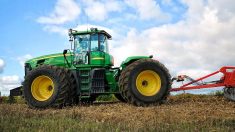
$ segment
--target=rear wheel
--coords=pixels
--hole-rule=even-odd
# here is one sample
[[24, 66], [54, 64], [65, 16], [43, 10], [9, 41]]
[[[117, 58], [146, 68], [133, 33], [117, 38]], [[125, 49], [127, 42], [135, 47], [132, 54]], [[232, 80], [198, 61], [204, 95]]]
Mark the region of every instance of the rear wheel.
[[26, 75], [25, 80], [23, 84], [23, 94], [26, 101], [28, 105], [32, 108], [39, 108], [54, 107], [58, 107], [60, 108], [66, 105], [66, 102], [68, 98], [69, 86], [69, 81], [66, 77], [66, 73], [64, 69], [65, 68], [61, 68], [54, 66], [43, 65], [36, 68], [31, 71]]
[[142, 59], [134, 62], [129, 65], [123, 70], [119, 79], [119, 83], [120, 91], [122, 95], [129, 103], [139, 106], [147, 106], [153, 104], [157, 104], [161, 103], [166, 100], [167, 96], [169, 95], [169, 91], [171, 87], [171, 78], [169, 73], [166, 67], [158, 61], [150, 59]]

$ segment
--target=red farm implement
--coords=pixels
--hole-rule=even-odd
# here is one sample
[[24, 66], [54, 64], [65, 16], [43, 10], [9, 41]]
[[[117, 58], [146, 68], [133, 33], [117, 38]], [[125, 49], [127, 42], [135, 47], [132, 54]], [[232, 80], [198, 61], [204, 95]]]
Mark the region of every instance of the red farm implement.
[[[174, 77], [172, 80], [172, 82], [177, 81], [177, 82], [181, 82], [187, 80], [191, 81], [177, 88], [172, 88], [171, 91], [180, 91], [198, 89], [211, 88], [224, 87], [224, 96], [229, 99], [235, 101], [235, 67], [230, 66], [226, 66], [224, 67], [223, 67], [219, 70], [207, 75], [202, 77], [195, 80], [190, 77], [186, 75], [179, 75], [178, 77]], [[204, 80], [208, 78], [216, 75], [220, 73], [224, 74], [223, 75], [219, 80], [207, 82], [204, 82]]]

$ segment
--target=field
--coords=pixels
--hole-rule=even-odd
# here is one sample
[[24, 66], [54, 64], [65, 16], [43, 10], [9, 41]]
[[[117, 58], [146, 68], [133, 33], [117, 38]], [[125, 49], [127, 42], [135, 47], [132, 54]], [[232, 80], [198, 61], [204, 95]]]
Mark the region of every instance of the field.
[[92, 105], [88, 105], [69, 107], [62, 109], [33, 110], [28, 108], [26, 104], [0, 104], [0, 131], [73, 131], [116, 131], [179, 131], [177, 132], [186, 131], [235, 131], [235, 103], [225, 100], [222, 96], [202, 95], [195, 95], [183, 94], [176, 96], [170, 96], [169, 100], [166, 103], [159, 106], [143, 107], [137, 107], [119, 102], [98, 102]]

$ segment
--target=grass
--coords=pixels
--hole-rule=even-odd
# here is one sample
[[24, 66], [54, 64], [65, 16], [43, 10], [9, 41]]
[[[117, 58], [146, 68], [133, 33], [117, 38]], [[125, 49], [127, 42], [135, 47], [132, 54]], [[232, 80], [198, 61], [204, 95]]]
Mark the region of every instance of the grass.
[[222, 96], [203, 95], [199, 95], [181, 94], [183, 95], [170, 96], [168, 101], [164, 104], [159, 106], [143, 107], [137, 107], [127, 104], [118, 102], [108, 103], [103, 103], [99, 102], [89, 106], [81, 106], [67, 107], [63, 109], [56, 109], [36, 110], [30, 109], [24, 104], [0, 104], [0, 131], [73, 131], [116, 131], [188, 131], [235, 131], [235, 103], [225, 100]]

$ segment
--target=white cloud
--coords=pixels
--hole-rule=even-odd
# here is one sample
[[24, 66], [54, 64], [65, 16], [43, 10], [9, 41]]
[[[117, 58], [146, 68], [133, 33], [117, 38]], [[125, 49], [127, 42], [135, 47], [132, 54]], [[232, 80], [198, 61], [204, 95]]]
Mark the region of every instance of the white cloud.
[[83, 1], [86, 7], [85, 8], [85, 12], [90, 19], [92, 20], [99, 21], [103, 21], [108, 18], [108, 14], [111, 12], [120, 12], [122, 9], [121, 2], [119, 1], [111, 0], [107, 1], [105, 0], [101, 1], [91, 0], [85, 0]]
[[[73, 28], [72, 29], [80, 31], [84, 31], [87, 30], [91, 28], [98, 28], [100, 30], [104, 30], [110, 33], [110, 34], [114, 34], [114, 31], [109, 28], [97, 25], [87, 24], [82, 24], [84, 25], [80, 25]], [[51, 25], [49, 26], [45, 26], [43, 29], [46, 31], [53, 33], [57, 33], [64, 36], [68, 36], [68, 29], [65, 28], [60, 26]]]
[[208, 3], [208, 5], [211, 9], [218, 10], [217, 15], [219, 20], [222, 21], [226, 21], [234, 17], [235, 13], [235, 9], [234, 4], [235, 6], [235, 1], [233, 0], [208, 0], [209, 5]]
[[1, 76], [0, 79], [0, 90], [2, 95], [9, 95], [10, 90], [17, 87], [21, 85], [21, 80], [19, 76], [15, 75], [10, 75], [12, 76]]
[[131, 7], [137, 10], [138, 16], [139, 14], [140, 19], [145, 20], [149, 20], [154, 19], [160, 21], [164, 21], [169, 20], [169, 14], [162, 12], [162, 11], [158, 3], [154, 0], [126, 0], [125, 2]]
[[196, 0], [198, 1], [190, 0], [183, 0], [181, 1], [189, 7], [187, 12], [186, 16], [189, 22], [190, 19], [192, 23], [193, 22], [197, 22], [200, 21], [201, 16], [202, 17], [204, 10], [204, 9], [206, 6], [206, 4], [204, 0]]
[[81, 12], [81, 10], [78, 4], [73, 0], [58, 0], [52, 13], [51, 13], [47, 16], [42, 16], [37, 19], [37, 22], [44, 24], [63, 24], [67, 22], [75, 20], [79, 15]]
[[26, 55], [18, 57], [17, 58], [17, 59], [22, 67], [24, 68], [24, 65], [25, 61], [26, 61], [33, 58], [32, 55], [28, 54], [26, 54]]
[[[173, 77], [176, 73], [181, 73], [188, 69], [187, 74], [195, 76], [196, 74], [201, 75], [218, 70], [221, 66], [228, 65], [235, 65], [234, 59], [235, 57], [235, 37], [234, 39], [235, 31], [235, 14], [232, 9], [227, 9], [225, 12], [224, 10], [226, 6], [222, 7], [220, 4], [216, 4], [212, 2], [205, 3], [203, 1], [186, 1], [188, 8], [187, 15], [186, 19], [174, 24], [167, 24], [157, 27], [153, 27], [143, 31], [140, 31], [133, 29], [130, 30], [126, 37], [119, 41], [119, 46], [112, 49], [112, 52], [118, 61], [119, 63], [123, 60], [128, 56], [135, 55], [149, 55], [153, 54], [155, 58], [159, 60], [165, 64], [171, 72]], [[228, 15], [229, 17], [224, 18], [220, 16], [221, 12], [224, 16]], [[227, 4], [231, 4], [229, 1]]]
[[144, 44], [145, 40], [141, 35], [140, 37], [135, 29], [131, 29], [127, 34], [128, 35], [124, 38], [121, 38], [121, 40], [117, 40], [115, 48], [111, 45], [110, 53], [114, 56], [115, 62], [115, 66], [119, 66], [123, 60], [124, 61], [128, 56], [135, 55], [147, 55], [145, 49], [146, 51], [146, 44]]
[[2, 73], [5, 66], [5, 63], [3, 59], [0, 59], [0, 73]]
[[68, 29], [65, 28], [61, 26], [53, 25], [46, 25], [48, 26], [44, 26], [43, 29], [43, 30], [53, 33], [57, 33], [63, 36], [67, 36], [68, 34]]

